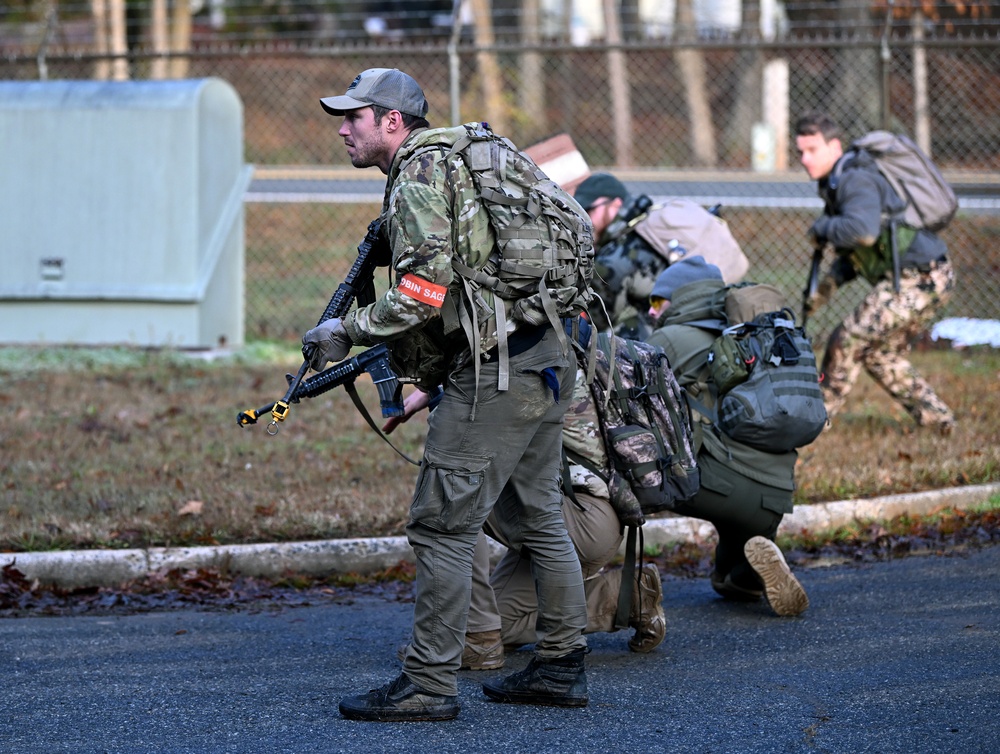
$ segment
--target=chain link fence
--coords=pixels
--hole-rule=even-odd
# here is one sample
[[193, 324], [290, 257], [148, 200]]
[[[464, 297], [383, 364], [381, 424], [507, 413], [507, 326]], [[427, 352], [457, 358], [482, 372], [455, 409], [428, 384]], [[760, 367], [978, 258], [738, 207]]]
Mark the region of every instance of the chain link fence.
[[[231, 83], [243, 99], [246, 161], [256, 166], [256, 177], [246, 202], [246, 337], [291, 340], [313, 325], [348, 268], [369, 221], [378, 214], [383, 175], [351, 168], [337, 130], [340, 123], [319, 108], [319, 97], [342, 93], [358, 72], [368, 67], [397, 67], [413, 74], [427, 92], [432, 126], [483, 119], [523, 147], [560, 132], [570, 134], [591, 169], [614, 172], [636, 191], [686, 193], [707, 204], [722, 201], [722, 212], [751, 261], [750, 279], [777, 284], [797, 303], [801, 297], [812, 253], [804, 233], [821, 208], [813, 186], [798, 166], [791, 127], [798, 112], [819, 107], [836, 116], [851, 136], [882, 127], [906, 132], [924, 143], [959, 191], [962, 209], [944, 235], [957, 270], [958, 288], [947, 315], [999, 319], [1000, 256], [993, 246], [1000, 228], [1000, 40], [978, 36], [923, 35], [923, 27], [902, 25], [895, 35], [879, 36], [879, 24], [871, 23], [870, 33], [848, 38], [820, 25], [824, 38], [742, 39], [740, 34], [673, 33], [669, 39], [624, 33], [621, 44], [594, 39], [584, 46], [542, 39], [531, 44], [499, 34], [490, 46], [476, 45], [465, 32], [449, 45], [446, 36], [406, 35], [358, 44], [224, 44], [211, 40], [170, 59], [183, 61], [185, 77], [219, 77]], [[51, 49], [43, 56], [8, 46], [0, 63], [0, 79], [91, 79], [111, 58]], [[863, 282], [845, 288], [809, 327], [820, 338], [865, 294]], [[159, 56], [138, 48], [125, 55], [131, 79], [150, 78]]]

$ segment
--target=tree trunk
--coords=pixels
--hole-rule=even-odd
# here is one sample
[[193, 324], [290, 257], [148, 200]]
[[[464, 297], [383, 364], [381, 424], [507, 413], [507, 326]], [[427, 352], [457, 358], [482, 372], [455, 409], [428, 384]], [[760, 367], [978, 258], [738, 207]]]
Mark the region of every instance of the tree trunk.
[[932, 156], [929, 108], [927, 53], [924, 44], [924, 17], [921, 9], [915, 9], [911, 21], [914, 44], [913, 54], [914, 118], [914, 139], [917, 144], [928, 156]]
[[124, 81], [129, 79], [129, 65], [127, 57], [126, 16], [125, 0], [110, 0], [109, 10], [110, 16], [110, 51], [115, 57], [112, 63], [112, 78], [117, 81]]
[[[176, 54], [190, 53], [192, 25], [190, 4], [189, 0], [174, 0], [173, 13], [173, 23], [171, 39], [171, 51]], [[176, 79], [183, 79], [187, 77], [189, 69], [189, 59], [184, 55], [170, 59], [170, 77]]]
[[151, 25], [151, 39], [153, 52], [157, 55], [152, 62], [150, 76], [154, 80], [162, 80], [168, 77], [168, 58], [164, 56], [169, 50], [169, 43], [168, 38], [169, 30], [167, 16], [167, 0], [152, 0], [151, 15], [150, 21]]
[[[830, 82], [828, 90], [835, 101], [825, 109], [836, 117], [848, 138], [862, 134], [881, 122], [880, 113], [881, 109], [879, 65], [879, 55], [877, 50], [849, 47], [837, 51], [838, 64], [835, 79]], [[869, 10], [868, 5], [851, 3], [844, 0], [838, 5], [838, 21], [843, 29], [859, 27], [868, 22]]]
[[540, 0], [523, 0], [521, 20], [521, 41], [529, 48], [522, 53], [520, 63], [519, 101], [526, 115], [529, 125], [528, 141], [533, 142], [547, 135], [547, 115], [545, 105], [545, 93], [542, 56], [537, 48], [540, 43]]
[[[736, 49], [731, 71], [737, 78], [737, 85], [734, 102], [722, 131], [723, 147], [722, 147], [723, 159], [735, 157], [741, 164], [749, 146], [755, 123], [762, 119], [761, 108], [762, 96], [763, 54], [758, 46]], [[746, 29], [751, 30], [758, 28], [760, 17], [758, 0], [743, 0], [743, 22]]]
[[495, 51], [480, 49], [492, 47], [495, 43], [495, 39], [492, 22], [490, 0], [471, 0], [473, 15], [475, 44], [478, 50], [476, 55], [477, 67], [481, 82], [486, 118], [496, 133], [506, 136], [508, 127], [506, 109], [503, 99], [502, 79]]
[[94, 21], [94, 51], [96, 56], [101, 56], [94, 64], [93, 76], [97, 80], [108, 80], [110, 76], [110, 63], [105, 57], [109, 52], [110, 47], [108, 37], [108, 17], [107, 0], [91, 0], [92, 14]]
[[[706, 66], [703, 54], [699, 50], [691, 48], [685, 49], [681, 48], [675, 51], [675, 57], [684, 87], [689, 119], [690, 138], [693, 164], [700, 166], [713, 166], [717, 164], [717, 151], [715, 135], [708, 95]], [[677, 0], [677, 24], [680, 32], [679, 39], [681, 43], [694, 41], [694, 16], [691, 0]]]
[[[612, 107], [615, 147], [615, 165], [619, 168], [631, 167], [633, 163], [633, 133], [631, 111], [630, 81], [625, 62], [625, 55], [622, 50], [611, 48], [607, 54], [607, 64]], [[621, 23], [617, 11], [617, 0], [603, 0], [606, 40], [609, 45], [620, 45], [622, 41]]]

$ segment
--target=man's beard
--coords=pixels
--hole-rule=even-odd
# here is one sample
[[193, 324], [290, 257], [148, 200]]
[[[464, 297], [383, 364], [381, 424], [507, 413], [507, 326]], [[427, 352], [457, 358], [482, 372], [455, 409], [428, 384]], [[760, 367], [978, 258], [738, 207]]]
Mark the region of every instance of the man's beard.
[[352, 165], [356, 168], [366, 168], [380, 165], [381, 158], [385, 149], [385, 141], [384, 136], [380, 131], [376, 131], [363, 145], [356, 142], [354, 155], [351, 158]]

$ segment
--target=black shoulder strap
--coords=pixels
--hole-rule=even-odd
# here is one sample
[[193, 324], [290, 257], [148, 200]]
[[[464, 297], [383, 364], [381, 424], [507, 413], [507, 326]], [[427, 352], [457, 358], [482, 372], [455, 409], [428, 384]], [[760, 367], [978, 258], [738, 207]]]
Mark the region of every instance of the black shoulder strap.
[[[615, 629], [621, 629], [628, 628], [631, 609], [632, 593], [632, 583], [633, 577], [638, 585], [641, 576], [642, 560], [644, 549], [644, 539], [641, 526], [629, 526], [627, 532], [621, 583], [615, 620]], [[638, 559], [636, 552], [636, 541], [638, 537]]]
[[399, 455], [404, 459], [412, 464], [419, 466], [419, 462], [414, 460], [398, 449], [379, 428], [370, 415], [359, 395], [353, 381], [348, 381], [344, 386], [347, 392], [355, 406], [371, 428]]

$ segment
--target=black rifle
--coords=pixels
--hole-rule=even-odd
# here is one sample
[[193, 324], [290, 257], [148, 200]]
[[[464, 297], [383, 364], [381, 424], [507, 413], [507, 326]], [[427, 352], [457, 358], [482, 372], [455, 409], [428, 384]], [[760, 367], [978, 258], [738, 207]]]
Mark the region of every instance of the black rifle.
[[802, 326], [804, 332], [809, 312], [809, 302], [818, 291], [821, 268], [825, 245], [818, 243], [814, 250], [809, 274], [806, 287], [803, 294], [802, 319]]
[[894, 293], [898, 295], [900, 291], [901, 263], [898, 249], [897, 234], [897, 222], [890, 218], [889, 225], [889, 238], [893, 277], [893, 287]]
[[648, 213], [654, 204], [648, 195], [641, 195], [632, 199], [627, 203], [623, 205], [615, 219], [609, 225], [602, 234], [602, 238], [609, 239], [598, 252], [598, 256], [610, 248], [612, 244], [626, 233], [636, 219]]
[[[386, 260], [386, 249], [382, 248], [379, 233], [381, 220], [377, 219], [369, 224], [366, 235], [358, 249], [358, 255], [348, 274], [333, 295], [316, 326], [334, 317], [345, 317], [356, 298], [360, 306], [366, 306], [375, 301], [374, 269]], [[283, 398], [255, 410], [251, 409], [238, 413], [237, 420], [239, 427], [255, 424], [260, 416], [268, 412], [273, 416], [268, 428], [268, 434], [277, 434], [278, 424], [287, 417], [291, 403], [297, 403], [297, 392], [310, 364], [311, 346], [307, 346], [302, 349], [305, 359], [297, 374], [289, 380], [288, 388]], [[398, 406], [399, 413], [385, 414], [386, 409], [383, 403], [383, 414], [387, 416], [397, 416], [402, 414], [402, 406], [400, 402]]]
[[[358, 376], [367, 372], [378, 390], [383, 417], [402, 416], [404, 412], [401, 401], [402, 385], [391, 368], [387, 345], [379, 344], [353, 357], [347, 359], [300, 383], [291, 401], [296, 404], [303, 398], [312, 398], [341, 385], [351, 386]], [[293, 375], [285, 375], [290, 385], [294, 379]]]
[[[300, 383], [291, 400], [296, 404], [303, 398], [311, 398], [343, 385], [360, 413], [372, 429], [378, 434], [404, 459], [416, 465], [420, 465], [393, 445], [373, 420], [360, 398], [354, 385], [355, 380], [363, 373], [368, 373], [379, 394], [382, 417], [403, 417], [402, 385], [391, 367], [388, 349], [385, 344], [379, 344], [353, 357], [347, 359]], [[289, 374], [285, 376], [291, 386], [294, 377]]]

